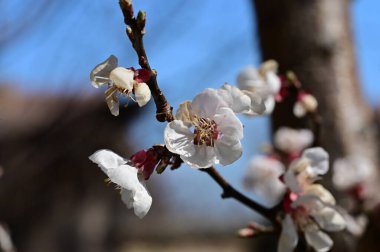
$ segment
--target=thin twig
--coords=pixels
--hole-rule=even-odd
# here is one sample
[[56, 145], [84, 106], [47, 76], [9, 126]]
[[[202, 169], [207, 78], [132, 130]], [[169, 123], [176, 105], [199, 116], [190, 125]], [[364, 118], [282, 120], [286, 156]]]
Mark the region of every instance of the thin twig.
[[[147, 83], [152, 93], [156, 107], [156, 117], [158, 121], [163, 122], [167, 121], [168, 122], [174, 120], [172, 110], [162, 91], [161, 91], [157, 82], [157, 72], [151, 69], [145, 50], [143, 40], [143, 36], [145, 32], [145, 13], [140, 11], [136, 17], [134, 17], [131, 0], [120, 0], [119, 3], [124, 16], [124, 21], [127, 26], [126, 32], [138, 57], [140, 66], [144, 69], [146, 69], [152, 72], [152, 76]], [[272, 221], [275, 226], [276, 224], [276, 217], [278, 210], [277, 208], [268, 209], [242, 194], [234, 188], [212, 167], [204, 169], [200, 170], [206, 173], [223, 189], [222, 198], [233, 198]]]

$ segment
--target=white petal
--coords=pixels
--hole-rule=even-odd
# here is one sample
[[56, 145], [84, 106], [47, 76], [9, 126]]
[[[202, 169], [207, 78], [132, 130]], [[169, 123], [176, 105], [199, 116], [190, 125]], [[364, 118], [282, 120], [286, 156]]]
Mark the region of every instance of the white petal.
[[116, 67], [118, 68], [113, 69], [110, 74], [110, 78], [113, 82], [115, 86], [124, 90], [131, 91], [132, 91], [134, 82], [134, 73], [132, 70], [121, 67]]
[[265, 110], [267, 109], [266, 106], [264, 98], [258, 92], [250, 91], [245, 91], [247, 90], [243, 91], [250, 99], [251, 100], [250, 109], [249, 111], [244, 114], [249, 115], [255, 115], [262, 114], [267, 111]]
[[306, 115], [307, 112], [304, 107], [301, 103], [297, 101], [294, 106], [293, 109], [293, 113], [295, 116], [300, 118]]
[[255, 88], [265, 86], [265, 83], [258, 71], [255, 67], [251, 66], [246, 66], [238, 75], [237, 80], [237, 84], [240, 89], [245, 90], [252, 90], [252, 88]]
[[312, 171], [319, 175], [321, 175], [326, 174], [329, 168], [329, 155], [323, 148], [319, 147], [314, 147], [316, 148], [311, 148], [307, 149], [303, 152], [302, 156], [307, 158], [311, 161], [310, 166], [311, 164]]
[[301, 192], [302, 190], [298, 182], [297, 176], [295, 174], [294, 170], [290, 169], [288, 169], [284, 175], [284, 182], [289, 189], [293, 192]]
[[182, 156], [181, 154], [181, 159], [192, 168], [208, 168], [212, 166], [216, 161], [216, 157], [214, 148], [212, 147], [207, 146], [203, 145], [201, 146], [197, 145], [193, 145], [195, 148], [194, 147], [195, 151], [191, 156]]
[[333, 242], [331, 238], [325, 233], [319, 230], [313, 230], [311, 231], [305, 231], [305, 237], [308, 244], [312, 247], [318, 252], [326, 252], [330, 250], [333, 245]]
[[103, 149], [97, 151], [89, 157], [90, 160], [95, 163], [108, 175], [108, 170], [112, 168], [116, 168], [124, 164], [126, 164], [126, 160], [110, 150]]
[[217, 129], [221, 131], [223, 135], [224, 136], [235, 139], [239, 139], [243, 138], [243, 126], [239, 119], [237, 118], [235, 114], [231, 109], [226, 107], [221, 107], [213, 117], [214, 120], [217, 125]]
[[265, 110], [264, 114], [267, 115], [271, 114], [273, 111], [275, 107], [276, 102], [274, 96], [269, 96], [264, 100]]
[[127, 208], [134, 208], [134, 214], [140, 218], [143, 218], [148, 212], [151, 206], [152, 202], [152, 198], [149, 194], [143, 182], [140, 183], [140, 184], [136, 186], [137, 187], [132, 190], [122, 189], [121, 194], [122, 201], [126, 204]]
[[147, 84], [145, 83], [137, 83], [134, 88], [136, 100], [139, 106], [141, 107], [147, 104], [151, 98], [151, 92]]
[[112, 86], [106, 90], [105, 93], [105, 99], [108, 107], [112, 115], [117, 116], [119, 115], [119, 100], [117, 96], [117, 91], [116, 87]]
[[116, 68], [118, 64], [118, 62], [117, 58], [113, 55], [112, 55], [103, 62], [99, 64], [92, 70], [90, 74], [90, 78], [92, 85], [96, 88], [100, 87], [100, 86], [108, 83], [109, 81], [109, 76], [112, 70]]
[[135, 189], [139, 187], [140, 183], [138, 179], [138, 169], [134, 167], [126, 164], [115, 168], [112, 168], [108, 169], [108, 173], [107, 174], [111, 181], [125, 189], [134, 191]]
[[186, 123], [191, 123], [191, 121], [193, 117], [193, 115], [191, 107], [191, 101], [186, 101], [182, 103], [181, 103], [176, 113], [175, 118], [176, 120], [180, 120]]
[[331, 193], [325, 188], [322, 185], [318, 184], [311, 184], [313, 185], [309, 185], [305, 190], [305, 194], [317, 196], [323, 203], [331, 205], [335, 205], [336, 203], [335, 199]]
[[320, 227], [321, 228], [327, 231], [336, 232], [334, 231], [339, 231], [344, 229], [346, 225], [345, 221], [342, 215], [335, 209], [331, 207], [325, 207], [321, 209], [321, 210], [314, 213], [312, 215]]
[[290, 215], [286, 215], [284, 219], [282, 221], [282, 229], [278, 245], [278, 252], [292, 252], [297, 245], [298, 241], [298, 236], [297, 232], [296, 227]]
[[215, 151], [217, 163], [218, 163], [224, 166], [230, 164], [234, 162], [241, 157], [242, 153], [242, 146], [239, 140], [234, 138], [224, 137], [222, 139], [215, 141]]
[[311, 145], [314, 139], [313, 133], [309, 130], [306, 129], [298, 130], [285, 127], [280, 127], [276, 132], [274, 136], [274, 143], [277, 148], [286, 153], [290, 153], [299, 152], [303, 150], [307, 146]]
[[198, 116], [204, 118], [212, 118], [221, 107], [228, 107], [228, 105], [222, 98], [215, 89], [207, 88], [196, 96], [193, 100], [191, 104], [192, 112]]
[[178, 120], [174, 120], [167, 125], [164, 132], [164, 138], [167, 149], [172, 152], [180, 155], [185, 157], [189, 157], [195, 154], [195, 146], [193, 143], [194, 138], [194, 134], [190, 132], [188, 125], [185, 125], [183, 121]]
[[265, 78], [266, 76], [266, 81], [268, 85], [273, 93], [273, 94], [277, 94], [279, 91], [281, 87], [281, 81], [280, 79], [275, 72], [271, 71], [270, 71], [266, 73]]
[[251, 99], [239, 89], [236, 87], [226, 84], [224, 84], [221, 88], [217, 90], [219, 95], [221, 96], [228, 105], [228, 107], [232, 109], [235, 113], [239, 113], [248, 112], [250, 109], [251, 103]]

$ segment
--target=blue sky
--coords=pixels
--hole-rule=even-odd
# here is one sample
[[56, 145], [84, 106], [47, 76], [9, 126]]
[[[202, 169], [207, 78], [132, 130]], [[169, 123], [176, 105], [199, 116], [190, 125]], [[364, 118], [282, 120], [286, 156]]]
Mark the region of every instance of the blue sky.
[[[218, 87], [225, 82], [234, 83], [236, 75], [240, 69], [248, 64], [259, 65], [259, 55], [257, 41], [254, 36], [255, 31], [251, 5], [248, 0], [235, 1], [223, 0], [163, 1], [135, 0], [135, 8], [147, 11], [146, 49], [152, 66], [158, 70], [158, 81], [174, 108], [184, 100], [192, 99], [198, 92], [207, 87]], [[124, 32], [125, 26], [116, 0], [81, 0], [60, 2], [48, 0], [49, 6], [43, 8], [43, 13], [37, 18], [32, 18], [34, 25], [0, 50], [0, 83], [11, 83], [24, 92], [45, 92], [94, 93], [102, 97], [101, 91], [92, 89], [88, 79], [89, 73], [93, 66], [107, 58], [111, 54], [117, 55], [122, 66], [137, 66], [136, 57]], [[380, 1], [355, 0], [352, 6], [355, 40], [357, 47], [360, 74], [363, 82], [364, 94], [371, 104], [378, 104], [380, 93], [380, 86], [377, 82], [379, 69], [380, 20], [378, 16]], [[184, 202], [183, 208], [191, 207], [192, 211], [201, 213], [205, 205], [218, 210], [222, 214], [233, 211], [245, 217], [250, 213], [231, 201], [223, 202], [219, 199], [219, 188], [203, 175], [187, 168], [165, 175], [169, 185], [174, 188], [185, 181], [190, 181], [187, 189], [176, 194], [173, 200]], [[266, 119], [248, 120], [244, 118], [246, 137], [243, 141], [245, 148], [244, 157], [231, 167], [220, 168], [221, 172], [240, 188], [241, 179], [247, 162], [251, 155], [258, 152], [259, 144], [266, 140], [268, 133], [268, 123]], [[154, 121], [153, 110], [151, 105], [151, 116], [137, 121], [132, 131], [137, 150], [162, 141], [162, 131], [165, 126]], [[29, 8], [36, 1], [26, 0], [0, 1], [0, 23], [17, 23], [23, 13], [20, 3]], [[194, 201], [189, 199], [205, 192], [201, 189], [206, 187], [209, 196]], [[147, 125], [152, 133], [149, 138], [144, 137]], [[145, 139], [137, 143], [136, 139]]]

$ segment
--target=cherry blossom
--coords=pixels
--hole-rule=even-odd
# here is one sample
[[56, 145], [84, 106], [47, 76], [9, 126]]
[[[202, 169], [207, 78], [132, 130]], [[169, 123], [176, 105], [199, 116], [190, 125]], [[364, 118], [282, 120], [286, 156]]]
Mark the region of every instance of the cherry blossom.
[[182, 103], [176, 114], [175, 120], [169, 123], [165, 128], [164, 137], [166, 146], [170, 152], [180, 155], [181, 159], [190, 166], [196, 168], [206, 168], [215, 164], [227, 165], [232, 163], [242, 156], [242, 147], [240, 141], [243, 136], [243, 125], [229, 106], [215, 89], [206, 89], [196, 96], [193, 100]]
[[286, 192], [286, 188], [284, 184], [280, 181], [279, 177], [285, 172], [285, 168], [283, 164], [278, 160], [273, 157], [269, 156], [255, 156], [250, 162], [246, 173], [244, 179], [244, 184], [246, 188], [252, 190], [256, 194], [262, 198], [268, 205], [272, 206], [278, 203], [282, 198]]
[[319, 147], [315, 147], [304, 150], [300, 158], [294, 160], [290, 165], [284, 176], [284, 180], [286, 185], [294, 192], [300, 192], [311, 183], [318, 179], [318, 176], [326, 174], [329, 168], [329, 156], [327, 152], [323, 148]]
[[312, 144], [314, 137], [313, 133], [307, 129], [293, 129], [285, 127], [280, 127], [274, 135], [274, 144], [276, 148], [287, 154], [292, 158], [298, 157], [301, 151]]
[[[124, 95], [137, 102], [139, 106], [143, 106], [148, 103], [151, 97], [151, 93], [149, 87], [144, 81], [147, 81], [150, 77], [149, 71], [142, 69], [139, 70], [129, 69], [122, 67], [118, 67], [118, 59], [113, 54], [103, 62], [99, 64], [91, 71], [90, 76], [91, 82], [94, 87], [97, 88], [106, 84], [108, 85], [108, 89], [105, 92], [106, 102], [113, 116], [119, 116], [119, 101], [118, 94]], [[132, 97], [132, 93], [134, 93], [134, 99]]]
[[[278, 63], [273, 60], [268, 60], [262, 64], [258, 70], [252, 66], [248, 66], [242, 70], [239, 74], [237, 78], [237, 83], [238, 87], [250, 97], [252, 102], [256, 103], [262, 99], [265, 105], [265, 114], [269, 114], [273, 111], [275, 104], [275, 96], [279, 91], [281, 87], [281, 80], [277, 75]], [[251, 111], [245, 114], [252, 115], [257, 114], [253, 109]], [[255, 107], [255, 104], [252, 104], [252, 107]]]
[[341, 214], [334, 208], [335, 200], [329, 191], [320, 185], [316, 184], [311, 184], [301, 193], [289, 192], [284, 201], [285, 216], [282, 221], [282, 230], [279, 241], [278, 250], [280, 252], [292, 252], [298, 243], [298, 230], [303, 232], [307, 243], [318, 252], [324, 252], [329, 250], [333, 245], [333, 241], [323, 230], [334, 232], [343, 230], [345, 227], [345, 221]]
[[152, 198], [146, 188], [144, 180], [144, 175], [136, 168], [132, 162], [123, 158], [109, 150], [102, 149], [97, 151], [88, 158], [98, 165], [104, 173], [108, 176], [110, 181], [116, 184], [121, 190], [121, 198], [128, 208], [133, 208], [136, 216], [143, 218], [148, 212], [152, 203]]

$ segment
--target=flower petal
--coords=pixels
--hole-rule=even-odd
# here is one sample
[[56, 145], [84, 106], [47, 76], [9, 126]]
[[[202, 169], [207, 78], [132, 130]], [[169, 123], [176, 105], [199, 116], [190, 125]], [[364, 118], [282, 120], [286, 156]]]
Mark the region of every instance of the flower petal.
[[323, 148], [319, 147], [314, 147], [316, 148], [311, 148], [307, 149], [303, 152], [302, 156], [307, 158], [311, 161], [310, 166], [311, 164], [312, 171], [319, 175], [321, 175], [326, 174], [329, 168], [329, 155]]
[[191, 107], [191, 101], [186, 101], [182, 103], [181, 103], [178, 110], [177, 111], [175, 116], [176, 120], [180, 120], [186, 123], [191, 123], [192, 117], [193, 119], [193, 115]]
[[267, 109], [265, 102], [265, 101], [262, 96], [258, 93], [254, 91], [248, 91], [244, 90], [243, 92], [250, 98], [251, 102], [249, 111], [244, 114], [249, 115], [254, 115], [263, 114]]
[[346, 227], [346, 223], [345, 220], [341, 214], [335, 209], [331, 207], [325, 207], [322, 209], [312, 214], [315, 220], [322, 229], [333, 232], [342, 230]]
[[119, 115], [119, 100], [117, 95], [117, 91], [116, 87], [112, 86], [105, 91], [105, 99], [108, 107], [112, 115], [117, 116]]
[[325, 233], [319, 230], [312, 230], [310, 231], [305, 231], [305, 237], [308, 244], [312, 247], [318, 252], [326, 252], [330, 250], [333, 245], [333, 242], [331, 238]]
[[89, 157], [90, 160], [98, 165], [102, 170], [102, 171], [108, 175], [108, 170], [114, 168], [116, 168], [124, 164], [126, 164], [126, 160], [115, 153], [109, 150], [105, 149], [102, 149], [97, 151]]
[[185, 157], [189, 157], [195, 154], [195, 146], [193, 143], [194, 138], [194, 134], [190, 132], [189, 127], [182, 121], [178, 120], [174, 120], [167, 125], [164, 132], [164, 138], [167, 149], [172, 152], [180, 155]]
[[239, 139], [243, 138], [243, 126], [239, 119], [237, 118], [235, 114], [231, 109], [226, 107], [221, 107], [217, 112], [213, 117], [213, 118], [217, 125], [218, 130], [220, 130], [224, 137], [234, 138], [235, 139]]
[[274, 145], [280, 150], [284, 152], [289, 154], [297, 152], [298, 153], [308, 146], [311, 145], [314, 139], [313, 133], [310, 130], [304, 129], [299, 130], [286, 127], [280, 127], [276, 132], [274, 136]]
[[265, 86], [265, 83], [258, 71], [255, 67], [251, 66], [248, 66], [241, 70], [241, 71], [238, 75], [237, 80], [237, 84], [240, 89], [245, 90], [253, 91], [254, 89]]
[[215, 146], [216, 162], [224, 166], [230, 164], [234, 162], [241, 157], [242, 153], [242, 146], [239, 140], [235, 138], [231, 138], [226, 136], [219, 140], [215, 141]]
[[250, 110], [251, 104], [251, 99], [239, 89], [237, 87], [226, 84], [224, 84], [221, 88], [217, 90], [219, 94], [228, 105], [228, 107], [232, 109], [234, 113], [240, 113], [247, 112]]
[[195, 152], [190, 156], [184, 156], [182, 155], [180, 156], [183, 161], [191, 167], [194, 168], [208, 168], [212, 166], [216, 161], [215, 151], [213, 147], [208, 146], [204, 145], [198, 146], [200, 145], [193, 145], [195, 150]]
[[144, 217], [148, 212], [152, 204], [152, 198], [146, 188], [144, 183], [142, 181], [139, 185], [138, 184], [134, 190], [132, 190], [122, 189], [121, 194], [122, 201], [124, 202], [129, 209], [133, 207], [135, 215], [139, 217], [140, 219]]
[[297, 245], [298, 241], [298, 235], [295, 224], [290, 216], [291, 215], [286, 215], [284, 219], [282, 221], [282, 229], [278, 245], [278, 252], [292, 252]]
[[222, 98], [215, 89], [207, 88], [196, 96], [193, 100], [191, 104], [192, 112], [198, 116], [202, 118], [212, 118], [217, 112], [221, 107], [228, 107], [228, 105]]
[[294, 106], [293, 109], [293, 113], [296, 117], [300, 118], [306, 115], [307, 112], [303, 105], [299, 102], [297, 101]]
[[112, 70], [110, 74], [110, 78], [113, 82], [116, 87], [117, 85], [117, 87], [127, 91], [132, 91], [134, 82], [134, 71], [127, 69], [123, 67], [116, 67], [116, 68]]
[[112, 70], [116, 68], [118, 64], [118, 62], [117, 58], [113, 55], [112, 55], [103, 62], [99, 64], [92, 70], [90, 74], [90, 78], [92, 85], [96, 88], [97, 88], [109, 82], [109, 76]]
[[151, 98], [151, 92], [147, 84], [142, 82], [136, 84], [134, 89], [135, 93], [136, 100], [139, 106], [141, 107], [147, 104]]

